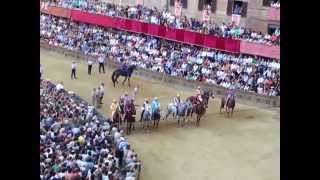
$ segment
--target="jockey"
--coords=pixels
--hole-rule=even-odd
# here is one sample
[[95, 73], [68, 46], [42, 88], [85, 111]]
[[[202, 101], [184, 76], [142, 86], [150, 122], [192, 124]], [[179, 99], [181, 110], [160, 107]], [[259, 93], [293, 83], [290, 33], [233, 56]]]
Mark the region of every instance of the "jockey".
[[173, 102], [176, 107], [178, 107], [178, 106], [181, 101], [180, 96], [181, 95], [177, 94], [178, 95], [173, 98]]
[[126, 106], [126, 104], [130, 102], [130, 98], [128, 94], [128, 92], [125, 92], [124, 96], [123, 97], [124, 102], [124, 106]]
[[235, 89], [232, 87], [230, 87], [226, 93], [226, 102], [225, 100], [226, 104], [231, 97], [235, 98]]
[[116, 111], [118, 107], [118, 104], [116, 100], [114, 98], [113, 101], [111, 105], [110, 104], [111, 114], [111, 118], [113, 121], [113, 116]]
[[144, 102], [141, 108], [141, 114], [140, 118], [141, 116], [140, 121], [142, 121], [143, 114], [145, 110], [145, 107], [147, 100], [145, 97]]
[[125, 71], [126, 76], [128, 72], [128, 67], [126, 62], [124, 62], [121, 68], [124, 73]]
[[[149, 113], [150, 116], [151, 114], [151, 106], [148, 100], [146, 100], [145, 105], [144, 111], [150, 112]], [[150, 117], [151, 119], [151, 116]]]
[[154, 113], [156, 111], [160, 111], [160, 103], [157, 97], [155, 97], [151, 104], [152, 113]]
[[196, 92], [196, 96], [198, 101], [201, 102], [203, 101], [202, 96], [203, 92], [200, 86], [198, 86]]

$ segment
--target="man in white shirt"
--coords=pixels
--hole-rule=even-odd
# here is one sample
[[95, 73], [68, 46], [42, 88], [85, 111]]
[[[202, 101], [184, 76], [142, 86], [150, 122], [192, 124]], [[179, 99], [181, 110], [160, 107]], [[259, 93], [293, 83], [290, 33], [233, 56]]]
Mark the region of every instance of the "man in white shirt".
[[60, 83], [56, 85], [56, 89], [59, 91], [64, 89], [63, 82], [60, 82]]
[[40, 65], [40, 79], [41, 79], [43, 72], [43, 67], [41, 63]]
[[71, 67], [71, 79], [76, 79], [76, 62], [73, 61]]
[[88, 66], [88, 75], [91, 75], [92, 67], [93, 61], [90, 59], [89, 58], [87, 62]]
[[99, 66], [99, 73], [101, 73], [101, 68], [103, 72], [104, 73], [105, 73], [105, 69], [104, 65], [105, 63], [105, 59], [103, 55], [102, 55], [98, 58]]

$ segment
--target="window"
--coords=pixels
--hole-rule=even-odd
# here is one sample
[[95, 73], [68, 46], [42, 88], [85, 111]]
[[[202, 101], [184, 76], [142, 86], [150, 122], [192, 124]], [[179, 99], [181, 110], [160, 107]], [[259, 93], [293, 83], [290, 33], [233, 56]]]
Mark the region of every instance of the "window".
[[275, 3], [279, 1], [280, 3], [280, 0], [263, 0], [263, 6], [265, 6], [270, 7], [271, 5], [271, 3]]
[[230, 0], [228, 0], [227, 13], [227, 15], [233, 15], [231, 14], [241, 15], [241, 17], [246, 17], [247, 13], [248, 2]]
[[280, 26], [275, 24], [269, 24], [268, 27], [268, 34], [272, 35], [276, 30], [276, 29], [280, 29]]
[[201, 11], [207, 6], [209, 5], [211, 7], [211, 11], [213, 14], [216, 10], [217, 2], [217, 0], [199, 0], [198, 3], [198, 10]]
[[[177, 0], [179, 1], [182, 3], [182, 8], [185, 8], [186, 9], [188, 5], [188, 0]], [[170, 6], [174, 6], [175, 4], [175, 2], [176, 0], [170, 0]]]

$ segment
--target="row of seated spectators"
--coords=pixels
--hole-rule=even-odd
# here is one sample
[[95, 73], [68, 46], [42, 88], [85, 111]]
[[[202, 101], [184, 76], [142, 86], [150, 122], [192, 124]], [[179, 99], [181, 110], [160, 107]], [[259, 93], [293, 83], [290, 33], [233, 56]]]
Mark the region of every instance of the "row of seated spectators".
[[47, 80], [41, 80], [40, 83], [40, 180], [57, 180], [62, 179], [71, 180], [92, 179], [107, 180], [135, 180], [140, 170], [140, 164], [137, 155], [123, 136], [123, 132], [114, 127], [109, 120], [102, 119], [95, 111], [94, 107], [65, 91], [62, 84], [55, 85]]
[[208, 34], [212, 34], [216, 36], [228, 38], [239, 39], [247, 41], [266, 44], [273, 45], [280, 45], [280, 29], [275, 30], [274, 34], [263, 34], [260, 32], [254, 31], [247, 28], [233, 25], [233, 23], [229, 24], [225, 23], [219, 24], [213, 21], [205, 22], [201, 20], [193, 18], [188, 18], [185, 16], [178, 17], [169, 12], [165, 10], [161, 10], [155, 7], [149, 8], [141, 5], [131, 6], [124, 6], [112, 4], [106, 2], [101, 0], [53, 0], [50, 5], [57, 6], [67, 8], [75, 8], [90, 12], [95, 13], [103, 14], [109, 16], [125, 17], [126, 18], [137, 19], [145, 22], [164, 25], [180, 29], [188, 29], [190, 30]]
[[250, 91], [267, 96], [276, 96], [280, 95], [280, 63], [275, 60], [243, 55], [237, 55], [223, 52], [211, 49], [197, 47], [173, 42], [144, 35], [119, 31], [114, 31], [111, 29], [105, 29], [97, 26], [73, 22], [64, 19], [42, 14], [40, 24], [40, 38], [46, 40], [52, 45], [57, 46], [95, 56], [100, 55], [108, 55], [111, 59], [121, 63], [125, 61], [130, 64], [134, 64], [140, 67], [154, 71], [163, 72], [174, 76], [178, 76], [190, 80], [196, 80], [214, 84], [228, 88], [232, 85], [239, 89], [246, 91]]

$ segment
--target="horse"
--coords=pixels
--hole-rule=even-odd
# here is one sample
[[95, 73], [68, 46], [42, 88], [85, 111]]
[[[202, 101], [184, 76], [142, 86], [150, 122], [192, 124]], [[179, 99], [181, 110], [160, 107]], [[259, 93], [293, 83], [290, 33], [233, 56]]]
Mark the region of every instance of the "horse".
[[200, 125], [200, 121], [201, 117], [205, 114], [206, 110], [206, 105], [203, 101], [202, 103], [195, 104], [192, 109], [192, 112], [195, 112], [197, 116], [196, 117], [196, 126], [199, 126]]
[[210, 90], [206, 89], [205, 91], [204, 89], [204, 92], [202, 96], [202, 98], [204, 101], [206, 108], [208, 108], [208, 105], [210, 97], [213, 99], [215, 98], [214, 93], [213, 95], [213, 91], [211, 88]]
[[226, 107], [226, 111], [229, 118], [230, 116], [230, 110], [231, 112], [231, 118], [233, 115], [233, 113], [235, 105], [235, 98], [236, 97], [232, 96], [227, 100], [229, 101], [225, 102], [225, 97], [222, 97], [221, 100], [220, 113], [222, 113], [222, 108], [223, 110], [225, 106]]
[[125, 111], [124, 120], [126, 123], [126, 129], [128, 136], [131, 132], [132, 127], [133, 129], [133, 124], [135, 121], [136, 110], [134, 105], [133, 102], [129, 102], [131, 103], [127, 103], [125, 107]]
[[178, 107], [177, 108], [177, 114], [178, 120], [178, 124], [180, 124], [180, 118], [182, 118], [181, 126], [183, 127], [184, 124], [187, 117], [187, 114], [189, 113], [187, 113], [190, 106], [190, 104], [192, 108], [192, 104], [186, 101], [183, 102], [179, 103]]
[[151, 118], [153, 121], [153, 128], [157, 128], [159, 124], [160, 118], [161, 120], [160, 109], [151, 109]]
[[178, 124], [180, 124], [180, 119], [183, 118], [182, 121], [181, 125], [183, 126], [184, 123], [187, 116], [188, 108], [190, 105], [186, 101], [178, 104], [178, 106], [177, 106], [173, 103], [169, 103], [167, 106], [167, 110], [166, 114], [163, 119], [166, 120], [167, 120], [168, 116], [172, 114], [173, 118], [174, 119], [178, 118]]
[[130, 67], [129, 65], [127, 72], [126, 72], [122, 69], [121, 68], [117, 69], [112, 73], [112, 77], [111, 78], [114, 86], [115, 88], [115, 83], [119, 84], [118, 83], [118, 80], [119, 76], [124, 76], [125, 78], [123, 82], [122, 83], [123, 86], [125, 82], [128, 78], [128, 85], [130, 88], [130, 80], [131, 76], [134, 71], [135, 70], [137, 69], [136, 65], [131, 65]]
[[119, 130], [122, 121], [121, 120], [120, 108], [118, 107], [114, 113], [112, 119], [113, 122], [117, 127]]
[[142, 127], [144, 130], [146, 125], [146, 129], [149, 129], [149, 125], [151, 120], [151, 112], [145, 110], [142, 115]]
[[173, 103], [169, 103], [167, 106], [167, 110], [165, 116], [164, 115], [163, 120], [167, 120], [168, 116], [172, 114], [173, 119], [175, 119], [177, 115], [177, 106]]
[[201, 117], [205, 114], [206, 110], [206, 109], [208, 106], [208, 102], [209, 98], [204, 97], [202, 94], [203, 100], [202, 102], [198, 102], [197, 97], [193, 96], [188, 97], [186, 100], [188, 102], [192, 105], [192, 107], [188, 109], [187, 113], [187, 117], [191, 116], [190, 117], [192, 118], [193, 113], [196, 113], [196, 126], [199, 126]]

